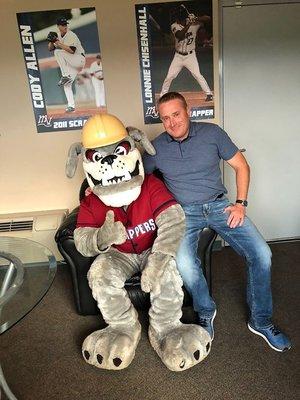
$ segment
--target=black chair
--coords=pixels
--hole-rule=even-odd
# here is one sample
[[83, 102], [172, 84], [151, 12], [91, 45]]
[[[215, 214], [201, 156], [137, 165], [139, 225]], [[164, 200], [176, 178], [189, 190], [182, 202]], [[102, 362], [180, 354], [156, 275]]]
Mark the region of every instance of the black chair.
[[[92, 295], [91, 290], [88, 284], [87, 273], [95, 257], [83, 257], [77, 250], [74, 243], [73, 232], [76, 227], [77, 218], [79, 207], [76, 207], [64, 220], [56, 233], [55, 238], [59, 250], [69, 268], [72, 278], [74, 294], [77, 312], [82, 315], [94, 315], [100, 313], [96, 303]], [[204, 273], [211, 292], [211, 255], [213, 244], [217, 236], [216, 232], [209, 228], [205, 228], [201, 233], [199, 239], [198, 254], [201, 260]], [[149, 294], [142, 292], [140, 285], [140, 275], [136, 274], [125, 282], [125, 287], [128, 291], [129, 297], [136, 309], [140, 310], [147, 309], [150, 307]], [[184, 294], [185, 292], [183, 307], [192, 306], [192, 301], [184, 287]], [[80, 191], [80, 199], [84, 198], [84, 193], [87, 186], [86, 179], [82, 184]]]

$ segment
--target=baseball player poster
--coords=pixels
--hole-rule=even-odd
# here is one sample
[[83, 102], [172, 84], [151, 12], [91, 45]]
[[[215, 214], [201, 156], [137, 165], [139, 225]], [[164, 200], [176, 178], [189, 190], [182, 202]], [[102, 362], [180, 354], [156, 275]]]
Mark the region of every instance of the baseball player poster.
[[71, 9], [17, 13], [17, 19], [21, 42], [35, 118], [38, 133], [81, 129], [87, 119], [93, 114], [106, 111], [105, 93], [101, 55], [95, 8], [75, 8]]
[[159, 123], [160, 121], [155, 105], [158, 98], [169, 91], [178, 91], [186, 98], [190, 111], [190, 116], [192, 120], [210, 119], [214, 118], [213, 71], [213, 47], [212, 24], [212, 0], [190, 1], [140, 4], [135, 6], [141, 77], [142, 93], [144, 112], [144, 120], [146, 124]]

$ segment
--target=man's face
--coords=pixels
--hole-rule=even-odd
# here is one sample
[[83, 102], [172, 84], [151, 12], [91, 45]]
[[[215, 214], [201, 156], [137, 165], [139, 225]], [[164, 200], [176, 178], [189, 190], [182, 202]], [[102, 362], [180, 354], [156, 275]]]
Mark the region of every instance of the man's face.
[[57, 25], [59, 30], [61, 34], [62, 35], [63, 35], [67, 32], [68, 28], [68, 26], [66, 25]]
[[185, 106], [180, 99], [174, 99], [167, 102], [160, 104], [158, 108], [159, 114], [164, 126], [165, 130], [176, 140], [181, 140], [185, 139], [188, 135], [189, 127], [189, 117], [188, 110]]

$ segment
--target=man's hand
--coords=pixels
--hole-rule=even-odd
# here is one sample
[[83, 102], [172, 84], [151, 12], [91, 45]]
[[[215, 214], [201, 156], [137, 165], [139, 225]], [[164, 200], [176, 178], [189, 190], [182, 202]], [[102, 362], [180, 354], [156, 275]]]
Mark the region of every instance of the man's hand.
[[47, 40], [48, 41], [52, 43], [55, 43], [58, 39], [58, 34], [56, 32], [52, 31], [50, 31], [47, 36], [46, 38]]
[[196, 14], [191, 14], [193, 13], [189, 14], [188, 13], [187, 22], [192, 24], [196, 22], [197, 18], [195, 15]]
[[227, 225], [231, 228], [236, 228], [237, 226], [241, 226], [243, 225], [246, 213], [246, 207], [240, 204], [234, 204], [236, 205], [229, 206], [224, 209], [224, 213], [229, 211], [229, 216], [227, 220]]
[[71, 54], [74, 54], [75, 53], [75, 49], [74, 51], [70, 46], [65, 45], [65, 44], [58, 40], [52, 44], [56, 47], [54, 48], [59, 48]]
[[90, 195], [92, 192], [92, 191], [91, 187], [87, 187], [85, 190], [85, 195], [86, 197]]

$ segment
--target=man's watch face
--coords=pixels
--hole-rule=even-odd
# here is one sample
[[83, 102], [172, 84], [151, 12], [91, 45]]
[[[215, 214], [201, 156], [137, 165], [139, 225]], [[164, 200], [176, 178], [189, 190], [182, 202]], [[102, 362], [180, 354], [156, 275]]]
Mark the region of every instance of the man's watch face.
[[241, 204], [246, 207], [248, 206], [248, 201], [246, 200], [242, 200], [238, 199], [237, 201], [236, 199], [236, 203]]

